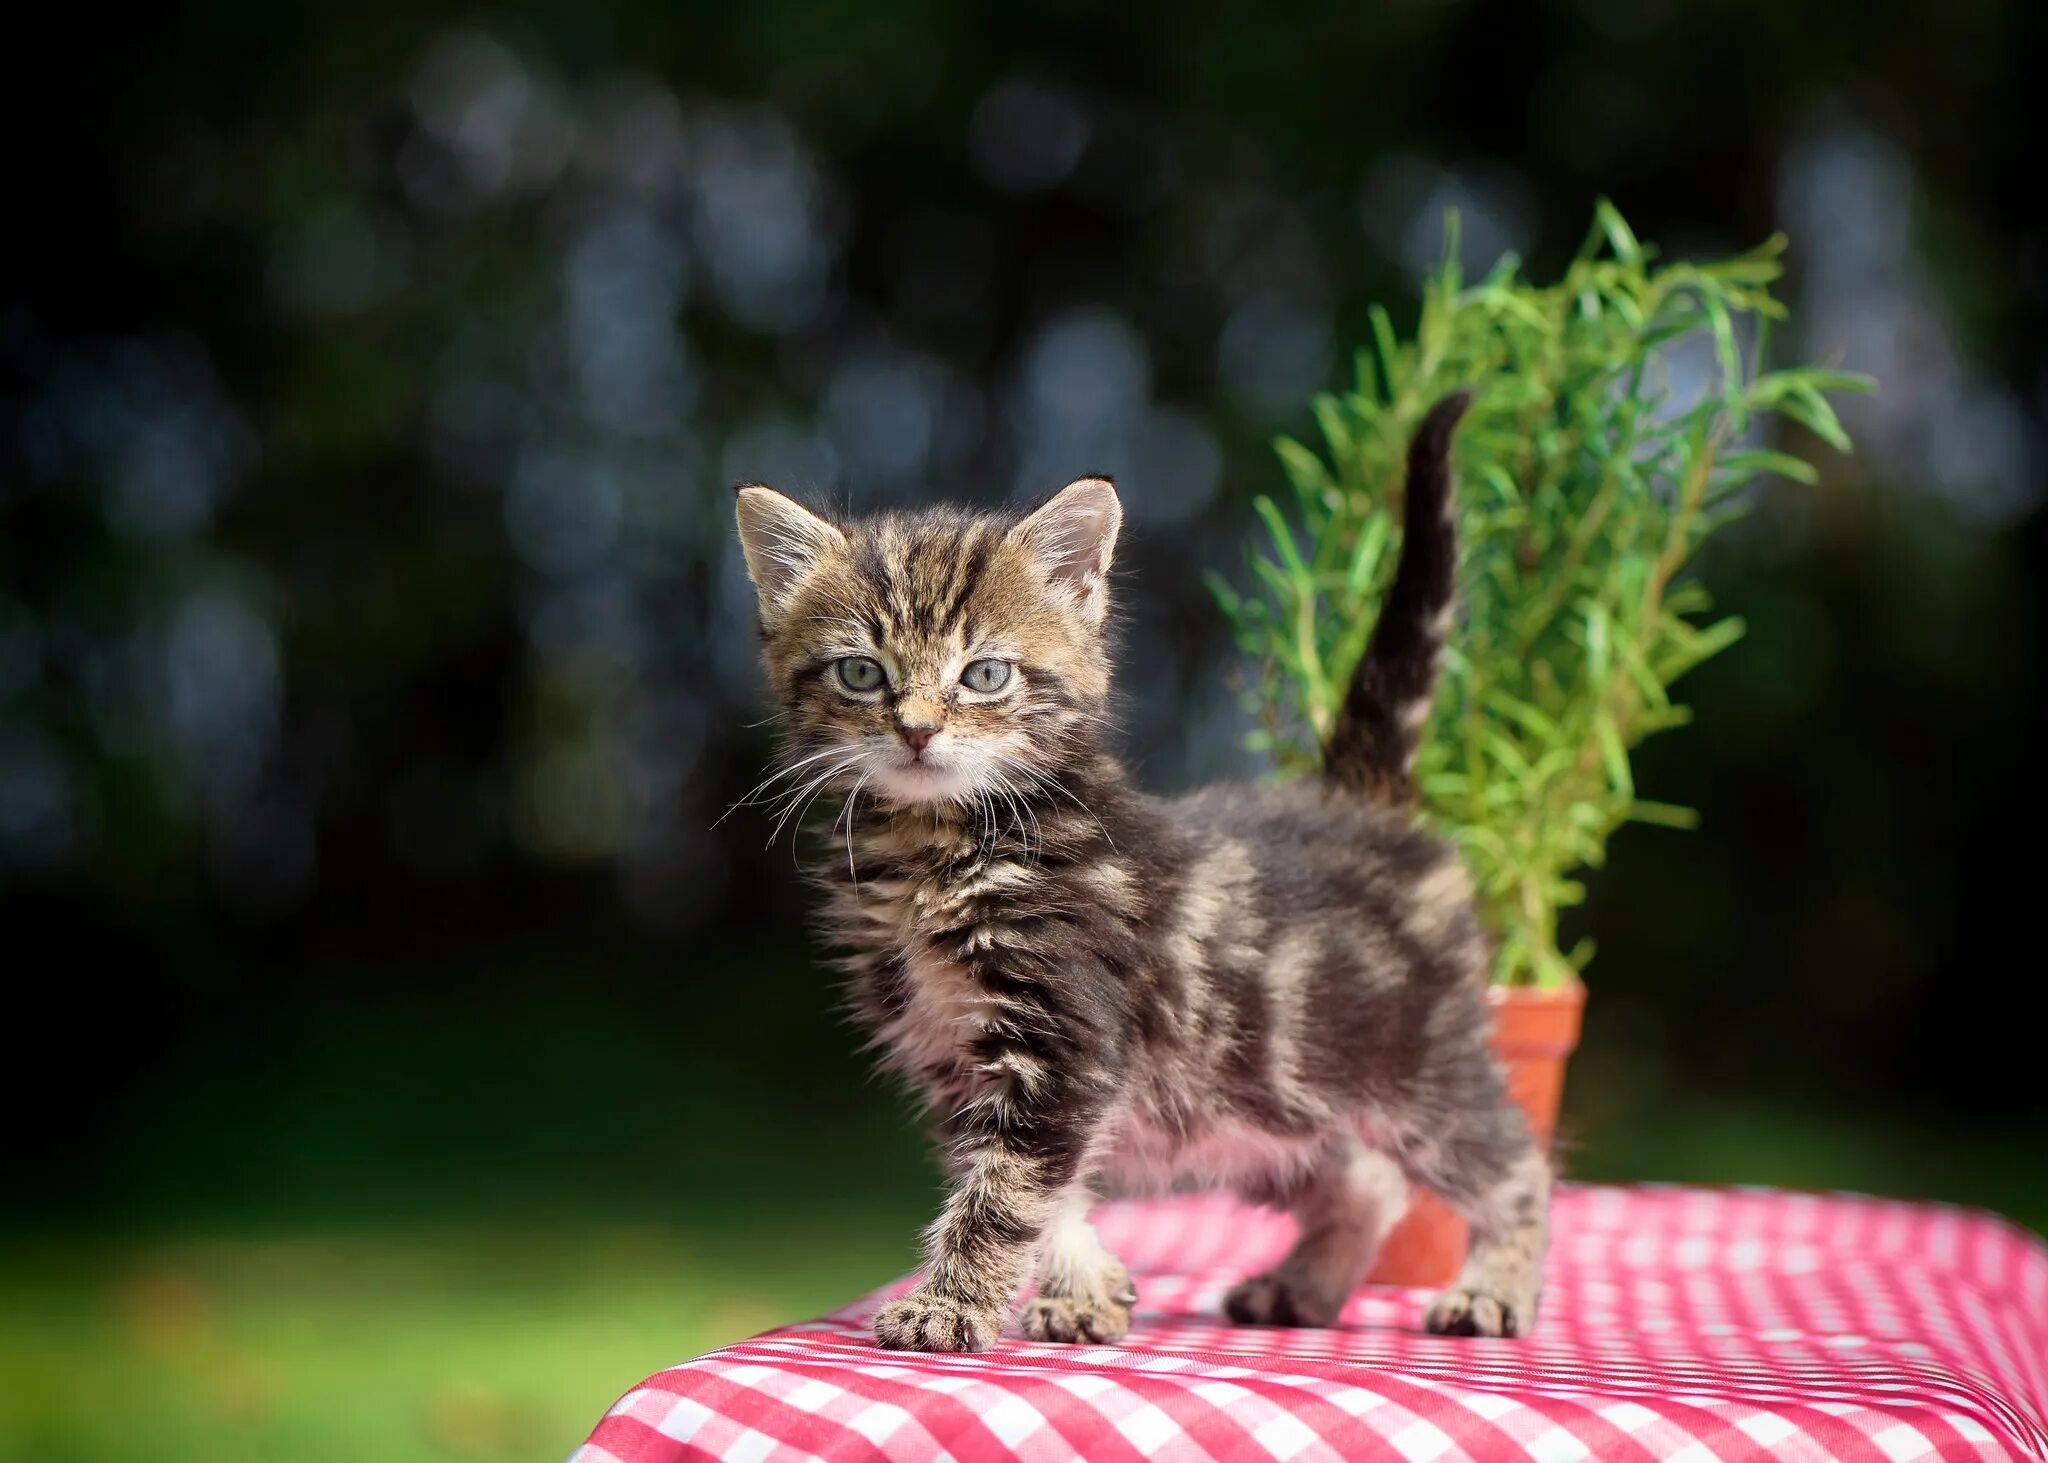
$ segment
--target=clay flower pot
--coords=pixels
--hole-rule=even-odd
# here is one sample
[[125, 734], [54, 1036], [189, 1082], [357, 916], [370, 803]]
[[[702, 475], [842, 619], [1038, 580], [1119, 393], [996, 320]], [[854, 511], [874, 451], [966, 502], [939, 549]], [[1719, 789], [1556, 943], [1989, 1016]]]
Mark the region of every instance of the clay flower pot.
[[[1492, 987], [1488, 992], [1494, 1020], [1493, 1047], [1506, 1073], [1510, 1095], [1524, 1110], [1539, 1144], [1547, 1151], [1555, 1129], [1567, 1060], [1579, 1037], [1586, 988], [1577, 981], [1554, 989]], [[1440, 1287], [1454, 1280], [1466, 1253], [1467, 1225], [1433, 1194], [1414, 1188], [1410, 1208], [1388, 1236], [1366, 1278], [1369, 1284]]]

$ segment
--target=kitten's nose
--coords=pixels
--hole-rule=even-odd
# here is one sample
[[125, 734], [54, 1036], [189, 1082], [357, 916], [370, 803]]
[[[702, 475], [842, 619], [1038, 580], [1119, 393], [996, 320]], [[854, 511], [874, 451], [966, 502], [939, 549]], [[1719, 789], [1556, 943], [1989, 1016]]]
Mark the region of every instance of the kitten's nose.
[[934, 736], [938, 728], [932, 726], [897, 723], [897, 730], [901, 738], [914, 754], [921, 754]]

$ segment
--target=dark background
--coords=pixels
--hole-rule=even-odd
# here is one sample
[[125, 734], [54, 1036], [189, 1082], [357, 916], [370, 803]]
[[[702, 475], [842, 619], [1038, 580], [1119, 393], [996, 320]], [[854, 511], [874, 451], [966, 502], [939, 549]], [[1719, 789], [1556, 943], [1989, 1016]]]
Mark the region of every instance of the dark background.
[[757, 809], [715, 821], [761, 774], [768, 746], [726, 482], [754, 476], [844, 507], [1034, 495], [1088, 469], [1116, 471], [1131, 515], [1120, 571], [1128, 757], [1157, 788], [1247, 771], [1227, 638], [1200, 571], [1241, 572], [1253, 493], [1282, 488], [1270, 436], [1309, 431], [1308, 396], [1345, 382], [1373, 300], [1407, 326], [1448, 205], [1461, 209], [1469, 266], [1515, 249], [1543, 279], [1576, 248], [1601, 193], [1670, 255], [1732, 253], [1783, 227], [1793, 238], [1780, 355], [1871, 372], [1882, 390], [1843, 407], [1860, 449], [1810, 489], [1780, 484], [1699, 566], [1751, 638], [1685, 685], [1699, 722], [1644, 750], [1638, 785], [1704, 811], [1700, 832], [1624, 831], [1576, 924], [1601, 944], [1564, 1120], [1575, 1174], [1840, 1185], [1985, 1203], [2048, 1227], [2047, 1118], [2030, 1015], [2038, 979], [2048, 235], [2038, 198], [2042, 8], [2029, 4], [1573, 3], [985, 8], [904, 0], [451, 7], [203, 5], [55, 17], [55, 35], [9, 48], [0, 298], [0, 958], [10, 1002], [3, 1343], [23, 1353], [0, 1423], [24, 1457], [118, 1454], [107, 1368], [198, 1456], [558, 1456], [619, 1388], [696, 1347], [850, 1294], [905, 1264], [934, 1182], [900, 1101], [866, 1077], [811, 944], [792, 851]]

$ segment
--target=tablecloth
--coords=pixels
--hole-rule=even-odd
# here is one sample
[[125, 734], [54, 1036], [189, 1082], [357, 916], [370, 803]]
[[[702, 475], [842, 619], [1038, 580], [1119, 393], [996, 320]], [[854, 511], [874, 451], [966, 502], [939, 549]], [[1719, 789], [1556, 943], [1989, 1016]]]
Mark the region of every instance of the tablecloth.
[[865, 1323], [877, 1303], [909, 1286], [909, 1277], [819, 1320], [788, 1326], [657, 1373], [624, 1395], [575, 1454], [575, 1463], [677, 1463], [683, 1459], [1120, 1460], [1195, 1463], [1223, 1460], [1582, 1458], [1707, 1463], [1713, 1459], [1980, 1460], [2048, 1457], [2048, 1246], [1997, 1216], [1949, 1206], [1766, 1190], [1561, 1185], [1557, 1195], [1541, 1322], [1526, 1340], [1443, 1339], [1420, 1331], [1424, 1290], [1365, 1288], [1332, 1330], [1235, 1327], [1217, 1313], [1224, 1290], [1285, 1252], [1293, 1221], [1210, 1196], [1103, 1205], [1097, 1227], [1131, 1270], [1142, 1298], [1131, 1334], [1115, 1347], [1037, 1344], [1010, 1333], [987, 1355], [925, 1356], [879, 1350]]

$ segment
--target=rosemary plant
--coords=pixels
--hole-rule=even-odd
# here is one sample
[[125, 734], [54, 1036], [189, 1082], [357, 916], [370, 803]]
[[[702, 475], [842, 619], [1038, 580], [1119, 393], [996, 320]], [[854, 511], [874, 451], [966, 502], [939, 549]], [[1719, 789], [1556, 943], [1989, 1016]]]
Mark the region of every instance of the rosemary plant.
[[[1629, 754], [1644, 738], [1687, 721], [1672, 683], [1741, 637], [1739, 618], [1711, 616], [1707, 590], [1685, 570], [1702, 541], [1746, 508], [1745, 488], [1762, 473], [1813, 483], [1809, 462], [1756, 443], [1761, 417], [1787, 417], [1841, 453], [1851, 448], [1825, 393], [1870, 389], [1867, 378], [1814, 368], [1766, 369], [1769, 324], [1785, 313], [1768, 289], [1781, 273], [1782, 236], [1717, 264], [1661, 263], [1603, 199], [1585, 244], [1555, 285], [1528, 283], [1511, 256], [1468, 286], [1457, 268], [1456, 215], [1447, 217], [1445, 261], [1426, 279], [1415, 337], [1401, 340], [1384, 308], [1372, 309], [1373, 346], [1357, 353], [1355, 390], [1314, 401], [1321, 451], [1284, 438], [1276, 445], [1294, 494], [1290, 509], [1263, 495], [1254, 503], [1269, 540], [1252, 553], [1252, 592], [1212, 585], [1256, 669], [1244, 697], [1260, 724], [1252, 743], [1273, 753], [1282, 772], [1312, 768], [1398, 559], [1399, 489], [1408, 434], [1430, 405], [1455, 387], [1474, 387], [1477, 399], [1457, 438], [1462, 608], [1417, 770], [1423, 820], [1461, 846], [1496, 946], [1496, 982], [1553, 987], [1591, 959], [1591, 941], [1559, 949], [1558, 912], [1584, 897], [1578, 871], [1602, 864], [1608, 837], [1627, 820], [1687, 828], [1697, 821], [1690, 810], [1638, 796]], [[1689, 361], [1708, 378], [1695, 396], [1674, 386]]]

